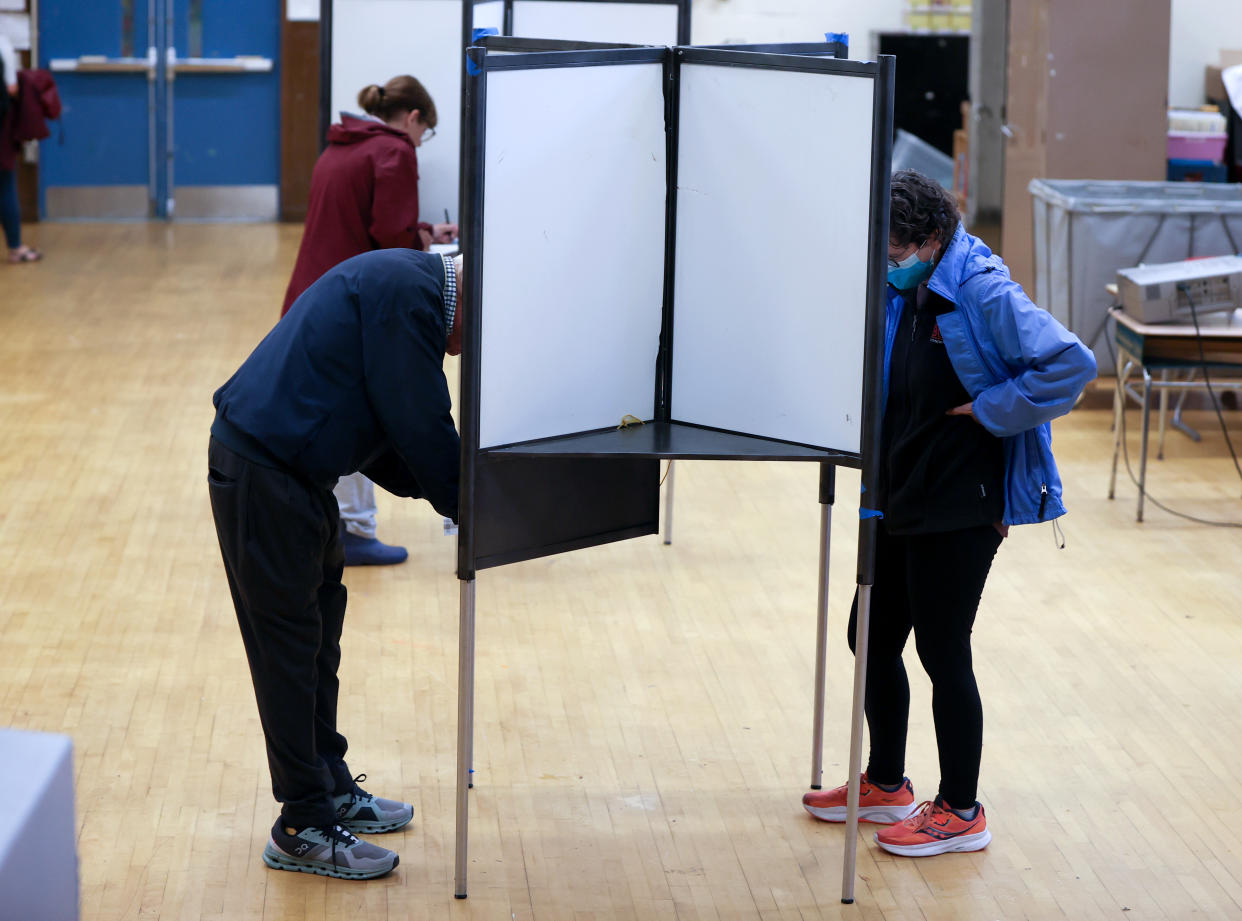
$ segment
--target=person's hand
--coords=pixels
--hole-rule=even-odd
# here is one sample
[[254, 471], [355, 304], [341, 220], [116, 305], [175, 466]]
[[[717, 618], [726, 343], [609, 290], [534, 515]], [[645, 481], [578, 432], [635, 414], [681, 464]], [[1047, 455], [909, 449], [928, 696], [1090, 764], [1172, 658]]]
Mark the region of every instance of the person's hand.
[[11, 97], [16, 98], [18, 94], [19, 90], [18, 84], [14, 83], [7, 86], [7, 91]]
[[433, 241], [433, 237], [432, 232], [420, 227], [418, 231], [423, 250], [428, 250]]
[[457, 223], [436, 223], [433, 227], [431, 242], [441, 244], [449, 244], [453, 242], [457, 239], [459, 229]]
[[973, 409], [973, 402], [969, 402], [946, 411], [946, 415], [961, 416], [966, 416], [974, 418]]

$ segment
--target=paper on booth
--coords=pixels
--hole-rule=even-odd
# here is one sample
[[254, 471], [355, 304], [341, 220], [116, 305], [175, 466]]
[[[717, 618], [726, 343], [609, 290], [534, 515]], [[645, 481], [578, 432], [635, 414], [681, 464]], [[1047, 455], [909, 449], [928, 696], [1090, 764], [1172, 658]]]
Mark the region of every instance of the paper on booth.
[[1242, 112], [1242, 63], [1222, 70], [1222, 81], [1224, 85], [1232, 107], [1236, 111]]

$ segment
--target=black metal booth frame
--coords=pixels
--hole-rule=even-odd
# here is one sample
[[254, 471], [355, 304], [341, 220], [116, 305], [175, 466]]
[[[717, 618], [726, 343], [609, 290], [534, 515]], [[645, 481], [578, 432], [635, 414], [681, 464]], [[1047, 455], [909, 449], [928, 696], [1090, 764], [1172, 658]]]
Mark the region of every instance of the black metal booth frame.
[[[860, 468], [866, 505], [875, 505], [880, 427], [893, 97], [894, 58], [862, 63], [831, 57], [842, 47], [828, 44], [660, 48], [487, 37], [470, 49], [463, 126], [463, 250], [466, 254], [460, 416], [462, 455], [457, 575], [460, 581], [458, 732], [455, 896], [466, 898], [469, 801], [473, 760], [476, 577], [478, 570], [659, 532], [659, 460], [688, 459], [819, 462], [820, 466], [821, 539], [811, 787], [821, 787], [829, 543], [836, 466]], [[843, 75], [874, 81], [867, 251], [867, 289], [861, 451], [847, 451], [770, 439], [679, 422], [671, 412], [674, 256], [676, 225], [679, 75], [682, 63]], [[626, 62], [664, 65], [665, 128], [668, 147], [664, 295], [653, 412], [641, 427], [596, 430], [485, 448], [480, 448], [481, 340], [483, 305], [485, 148], [488, 74], [509, 69], [582, 67]], [[842, 901], [853, 902], [867, 640], [875, 559], [876, 513], [860, 514], [857, 572], [858, 612], [849, 774], [850, 794], [843, 866]]]

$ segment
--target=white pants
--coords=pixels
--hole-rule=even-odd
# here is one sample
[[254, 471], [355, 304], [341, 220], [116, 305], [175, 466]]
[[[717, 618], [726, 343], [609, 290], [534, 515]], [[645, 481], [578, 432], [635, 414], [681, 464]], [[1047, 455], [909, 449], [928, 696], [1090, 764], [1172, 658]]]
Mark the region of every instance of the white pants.
[[347, 533], [363, 538], [374, 539], [376, 535], [376, 502], [373, 482], [359, 472], [340, 478], [333, 491], [339, 506], [341, 521]]

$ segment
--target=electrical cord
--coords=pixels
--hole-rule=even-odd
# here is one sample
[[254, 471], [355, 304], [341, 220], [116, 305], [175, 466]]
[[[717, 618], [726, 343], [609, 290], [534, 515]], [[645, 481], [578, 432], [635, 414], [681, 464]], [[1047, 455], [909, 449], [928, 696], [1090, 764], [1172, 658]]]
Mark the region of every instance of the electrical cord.
[[[1125, 406], [1126, 397], [1123, 392], [1120, 397], [1122, 401], [1120, 417], [1120, 441], [1126, 470], [1131, 480], [1149, 502], [1169, 514], [1190, 521], [1215, 527], [1242, 528], [1242, 522], [1209, 520], [1177, 511], [1160, 502], [1145, 487], [1140, 484], [1132, 469], [1128, 452], [1128, 445]], [[1177, 285], [1188, 297], [1195, 326], [1201, 364], [1207, 386], [1236, 468], [1238, 467], [1238, 458], [1228, 434], [1224, 419], [1214, 392], [1211, 387], [1206, 358], [1196, 311], [1185, 283]], [[1111, 337], [1104, 337], [1115, 368], [1120, 374], [1120, 367]], [[1242, 476], [1242, 467], [1238, 472]]]
[[1196, 342], [1198, 347], [1205, 383], [1232, 459], [1240, 478], [1242, 478], [1242, 470], [1237, 453], [1230, 438], [1220, 405], [1212, 386], [1196, 306], [1187, 284], [1183, 282], [1176, 287], [1186, 296], [1191, 313], [1196, 333]]

